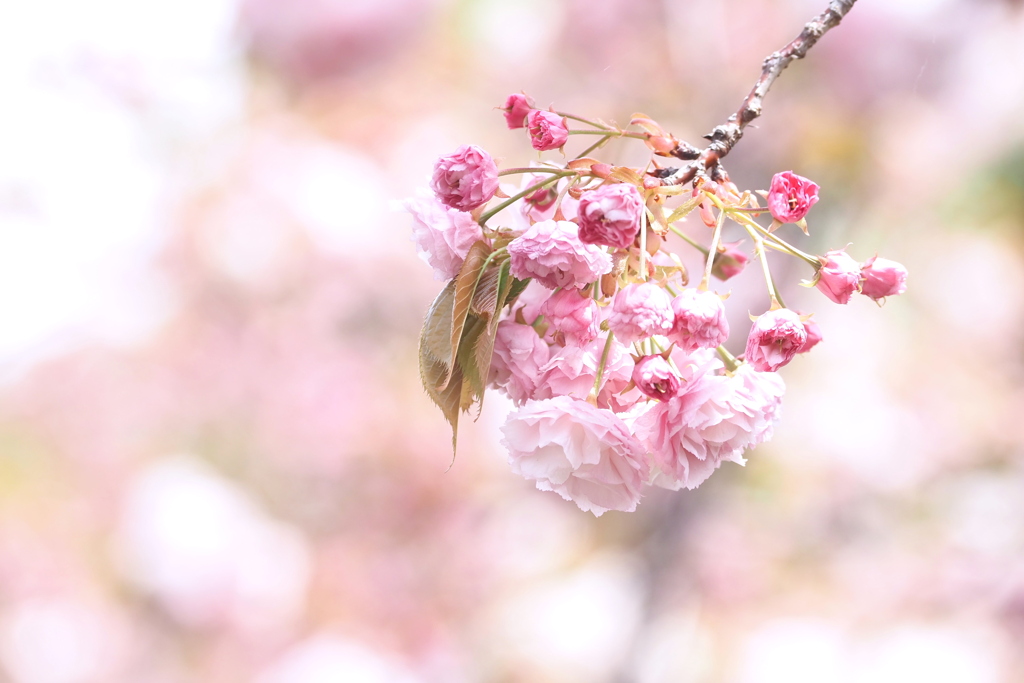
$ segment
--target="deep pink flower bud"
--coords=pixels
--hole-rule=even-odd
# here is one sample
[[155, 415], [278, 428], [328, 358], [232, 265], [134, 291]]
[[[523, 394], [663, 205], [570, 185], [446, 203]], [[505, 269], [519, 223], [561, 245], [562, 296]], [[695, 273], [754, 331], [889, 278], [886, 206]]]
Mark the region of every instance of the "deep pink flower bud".
[[560, 333], [567, 344], [582, 346], [594, 340], [598, 335], [600, 319], [599, 307], [591, 297], [581, 294], [577, 289], [560, 289], [552, 294], [543, 304], [540, 311], [553, 330]]
[[642, 198], [636, 187], [630, 184], [620, 183], [611, 185], [605, 185], [582, 194], [577, 212], [580, 227], [579, 234], [582, 242], [604, 245], [625, 249], [632, 245], [639, 231], [641, 214], [644, 207]]
[[632, 379], [637, 388], [648, 397], [663, 401], [672, 398], [678, 393], [680, 385], [680, 379], [669, 363], [660, 355], [649, 355], [643, 357], [635, 364], [632, 375]]
[[527, 123], [533, 148], [539, 151], [545, 151], [560, 148], [568, 140], [568, 130], [564, 118], [548, 111], [534, 109], [527, 114]]
[[533, 278], [549, 289], [579, 287], [592, 283], [605, 273], [610, 272], [612, 267], [611, 257], [598, 247], [581, 243], [578, 237], [578, 226], [573, 222], [548, 220], [536, 223], [507, 245], [507, 249], [510, 259], [510, 271], [517, 279]]
[[445, 205], [463, 211], [469, 211], [489, 201], [495, 194], [498, 188], [498, 170], [492, 158], [486, 151], [474, 145], [462, 145], [455, 153], [440, 157], [435, 163], [431, 184], [431, 188]]
[[747, 254], [738, 248], [742, 241], [734, 243], [723, 243], [716, 254], [713, 263], [712, 274], [720, 280], [727, 280], [743, 271], [750, 258]]
[[808, 319], [803, 322], [807, 337], [805, 342], [798, 351], [798, 353], [805, 353], [809, 351], [820, 342], [822, 341], [823, 337], [820, 327], [814, 320]]
[[795, 312], [785, 308], [769, 311], [757, 318], [752, 327], [747, 341], [745, 358], [758, 372], [774, 371], [790, 362], [807, 341], [807, 333], [803, 323]]
[[729, 328], [722, 299], [716, 294], [709, 291], [699, 291], [693, 287], [685, 290], [671, 302], [674, 315], [674, 325], [667, 337], [685, 351], [690, 352], [700, 348], [714, 348], [724, 343], [729, 336]]
[[861, 293], [877, 301], [886, 297], [902, 294], [906, 289], [907, 270], [901, 263], [882, 258], [874, 257], [864, 263], [861, 272], [862, 280]]
[[671, 331], [674, 321], [671, 300], [665, 290], [650, 281], [628, 285], [617, 292], [607, 324], [621, 343], [627, 344], [656, 335], [666, 335]]
[[767, 200], [769, 210], [774, 218], [782, 223], [791, 223], [796, 222], [804, 218], [810, 209], [818, 200], [819, 185], [790, 171], [775, 174], [772, 180]]
[[821, 266], [818, 273], [818, 280], [815, 286], [831, 300], [840, 304], [847, 304], [854, 292], [858, 290], [861, 277], [861, 266], [843, 250], [828, 251], [821, 259]]
[[533, 99], [521, 93], [513, 93], [508, 98], [502, 108], [509, 129], [516, 129], [525, 127], [525, 120], [529, 112], [534, 107], [534, 103]]

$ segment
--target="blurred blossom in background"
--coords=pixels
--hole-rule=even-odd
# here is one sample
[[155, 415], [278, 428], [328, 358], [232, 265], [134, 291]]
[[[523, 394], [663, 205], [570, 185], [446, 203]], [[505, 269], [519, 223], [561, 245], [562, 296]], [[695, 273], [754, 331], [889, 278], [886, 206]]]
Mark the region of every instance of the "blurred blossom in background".
[[[635, 513], [594, 517], [512, 475], [496, 442], [508, 404], [492, 396], [479, 422], [465, 424], [451, 471], [447, 425], [419, 387], [415, 348], [423, 311], [440, 287], [415, 256], [408, 217], [388, 205], [427, 183], [433, 159], [467, 142], [481, 145], [512, 167], [535, 158], [522, 131], [507, 131], [499, 107], [510, 92], [621, 124], [641, 110], [692, 143], [737, 108], [767, 54], [790, 40], [826, 0], [258, 0], [150, 1], [5, 0], [0, 25], [0, 312], [0, 679], [14, 683], [228, 683], [672, 682], [1009, 683], [1024, 680], [1024, 135], [1024, 6], [1011, 0], [864, 0], [810, 54], [783, 74], [727, 166], [740, 187], [766, 188], [773, 172], [792, 169], [822, 186], [805, 249], [819, 253], [846, 245], [862, 261], [873, 248], [909, 266], [910, 290], [880, 310], [863, 296], [841, 310], [813, 290], [785, 292], [793, 307], [815, 311], [826, 341], [782, 372], [790, 388], [774, 441], [693, 492], [651, 491]], [[760, 310], [754, 271], [730, 281], [742, 309]], [[619, 144], [609, 153], [625, 164], [644, 151]]]

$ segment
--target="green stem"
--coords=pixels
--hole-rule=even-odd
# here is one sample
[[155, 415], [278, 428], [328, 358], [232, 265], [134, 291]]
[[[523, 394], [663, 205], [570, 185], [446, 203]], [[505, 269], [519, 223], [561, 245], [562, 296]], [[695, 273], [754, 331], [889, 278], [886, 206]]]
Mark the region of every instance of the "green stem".
[[649, 135], [645, 133], [637, 133], [625, 131], [611, 131], [606, 129], [596, 130], [588, 130], [574, 129], [566, 131], [568, 135], [599, 135], [611, 137], [626, 137], [644, 140], [649, 139]]
[[589, 125], [605, 130], [614, 130], [606, 125], [584, 118], [571, 114], [557, 111], [553, 111], [554, 114]]
[[751, 228], [755, 230], [763, 236], [792, 255], [800, 258], [816, 268], [821, 264], [817, 258], [804, 252], [770, 232], [755, 221], [745, 215], [740, 215], [736, 217], [740, 223], [749, 229]]
[[564, 173], [566, 169], [555, 169], [540, 167], [519, 167], [517, 168], [511, 168], [503, 170], [498, 173], [498, 177], [514, 174], [537, 173], [548, 173], [555, 174]]
[[646, 249], [647, 239], [646, 241], [647, 223], [647, 219], [646, 212], [642, 212], [640, 226], [640, 241], [639, 264], [640, 276], [643, 281], [647, 280], [646, 258], [648, 255]]
[[684, 233], [674, 225], [670, 225], [668, 228], [692, 246], [697, 249], [707, 257], [710, 251], [707, 248], [695, 241]]
[[576, 159], [580, 159], [586, 157], [590, 153], [603, 146], [610, 140], [611, 136], [609, 135], [604, 135], [596, 142], [587, 148], [576, 157]]
[[725, 347], [720, 345], [716, 349], [726, 368], [730, 372], [735, 372], [739, 366], [739, 362]]
[[487, 221], [500, 211], [526, 196], [533, 193], [542, 188], [555, 182], [561, 178], [569, 176], [576, 175], [575, 171], [563, 171], [548, 179], [539, 182], [529, 187], [504, 201], [481, 216], [478, 222], [481, 226], [485, 225]]
[[596, 406], [597, 397], [599, 393], [607, 360], [609, 356], [614, 336], [613, 332], [609, 331], [602, 353], [601, 359], [597, 371], [594, 385], [590, 395], [594, 400]]
[[749, 226], [744, 226], [755, 242], [755, 251], [761, 263], [771, 301], [771, 310], [785, 306], [776, 289], [768, 264], [764, 247], [764, 242], [760, 235]]
[[699, 287], [700, 291], [707, 291], [709, 287], [715, 257], [720, 241], [726, 215], [725, 210], [720, 210], [717, 221], [711, 244], [709, 248], [704, 276]]

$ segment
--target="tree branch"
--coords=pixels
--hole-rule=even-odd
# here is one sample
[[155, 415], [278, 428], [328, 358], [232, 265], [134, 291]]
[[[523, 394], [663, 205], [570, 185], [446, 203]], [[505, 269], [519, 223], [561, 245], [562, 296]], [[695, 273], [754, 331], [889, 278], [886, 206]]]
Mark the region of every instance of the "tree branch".
[[[763, 63], [761, 76], [743, 102], [738, 111], [730, 116], [726, 123], [715, 127], [705, 138], [711, 140], [711, 144], [702, 151], [695, 161], [679, 169], [662, 169], [662, 173], [658, 174], [666, 185], [680, 185], [692, 181], [698, 174], [710, 172], [713, 176], [718, 174], [720, 160], [727, 155], [741, 138], [746, 126], [761, 115], [763, 100], [774, 82], [782, 72], [793, 60], [803, 58], [825, 33], [839, 24], [857, 0], [830, 0], [828, 7], [819, 15], [806, 24], [800, 34], [786, 46], [767, 57]], [[691, 151], [680, 149], [679, 158], [693, 158]]]

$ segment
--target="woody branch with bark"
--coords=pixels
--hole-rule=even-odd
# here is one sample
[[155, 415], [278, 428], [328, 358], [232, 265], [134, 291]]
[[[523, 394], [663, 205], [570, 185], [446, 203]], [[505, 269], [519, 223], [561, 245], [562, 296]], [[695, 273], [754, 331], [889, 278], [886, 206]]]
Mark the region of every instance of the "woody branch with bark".
[[725, 157], [742, 137], [745, 127], [761, 115], [763, 99], [775, 81], [792, 61], [803, 58], [825, 33], [837, 26], [855, 4], [856, 0], [832, 0], [825, 10], [806, 24], [800, 34], [784, 47], [764, 59], [761, 76], [743, 102], [738, 111], [731, 115], [725, 124], [717, 126], [705, 138], [712, 142], [703, 151], [683, 142], [668, 154], [693, 163], [680, 168], [663, 168], [653, 173], [667, 185], [681, 185], [690, 182], [700, 175], [707, 174], [713, 181], [722, 179], [721, 159]]

